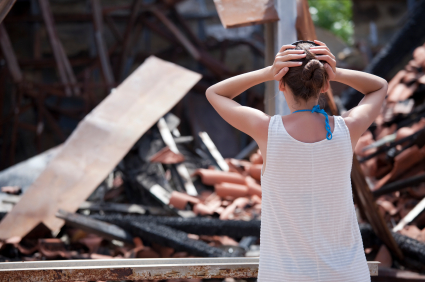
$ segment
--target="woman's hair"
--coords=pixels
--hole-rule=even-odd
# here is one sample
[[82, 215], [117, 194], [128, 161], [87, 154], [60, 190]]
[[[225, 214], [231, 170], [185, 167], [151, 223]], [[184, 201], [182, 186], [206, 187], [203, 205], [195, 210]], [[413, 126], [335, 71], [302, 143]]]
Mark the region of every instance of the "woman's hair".
[[316, 55], [310, 52], [309, 48], [314, 45], [310, 43], [299, 43], [294, 50], [304, 50], [306, 54], [305, 58], [294, 60], [302, 62], [302, 66], [293, 67], [289, 67], [289, 69], [282, 79], [283, 83], [289, 86], [293, 93], [295, 99], [300, 98], [307, 101], [312, 97], [317, 97], [320, 93], [321, 88], [324, 86], [328, 78], [328, 75], [322, 62], [316, 59]]

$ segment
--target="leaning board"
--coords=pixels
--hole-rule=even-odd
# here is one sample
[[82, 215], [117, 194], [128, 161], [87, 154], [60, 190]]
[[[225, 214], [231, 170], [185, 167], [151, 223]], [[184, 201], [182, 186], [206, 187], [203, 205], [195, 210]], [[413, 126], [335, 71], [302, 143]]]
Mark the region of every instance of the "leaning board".
[[201, 75], [176, 65], [151, 56], [91, 112], [81, 122], [64, 144], [60, 152], [54, 157], [12, 210], [0, 223], [0, 239], [6, 239], [15, 236], [23, 237], [37, 225], [42, 222], [53, 231], [59, 230], [64, 222], [54, 216], [57, 210], [62, 209], [74, 213], [82, 203], [108, 175], [141, 136], [177, 103], [200, 79]]
[[215, 5], [221, 21], [225, 28], [231, 28], [244, 26], [278, 21], [279, 17], [277, 12], [275, 8], [275, 4], [274, 0], [250, 0], [246, 1], [224, 0], [214, 0]]

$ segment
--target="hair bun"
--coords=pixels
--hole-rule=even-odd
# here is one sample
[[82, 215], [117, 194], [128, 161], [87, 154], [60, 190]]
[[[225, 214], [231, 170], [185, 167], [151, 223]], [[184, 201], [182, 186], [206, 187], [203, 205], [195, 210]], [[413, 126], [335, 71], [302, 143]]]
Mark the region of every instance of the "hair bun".
[[325, 72], [324, 66], [320, 61], [316, 59], [311, 59], [304, 67], [301, 76], [301, 80], [305, 83], [309, 84], [314, 87], [317, 88], [321, 88], [324, 80]]

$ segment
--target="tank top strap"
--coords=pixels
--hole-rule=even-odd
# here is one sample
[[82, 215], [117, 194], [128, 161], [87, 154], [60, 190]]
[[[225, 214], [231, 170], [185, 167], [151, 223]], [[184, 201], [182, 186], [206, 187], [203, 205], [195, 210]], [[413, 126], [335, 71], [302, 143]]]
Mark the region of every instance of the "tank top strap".
[[282, 117], [281, 115], [275, 115], [271, 117], [268, 130], [268, 144], [277, 142], [281, 143], [282, 142], [282, 138], [284, 138], [286, 132], [283, 126]]
[[351, 138], [349, 130], [345, 123], [345, 121], [343, 117], [341, 116], [334, 116], [334, 120], [335, 126], [334, 130], [335, 134], [337, 131], [339, 135], [340, 133], [341, 135], [345, 141], [347, 141], [350, 145], [351, 147]]
[[[270, 119], [268, 127], [267, 151], [266, 153], [267, 165], [268, 165], [273, 162], [272, 157], [273, 159], [273, 153], [269, 151], [274, 151], [274, 147], [277, 142], [281, 141], [282, 137], [280, 126], [281, 122], [282, 123], [280, 115], [272, 115]], [[263, 165], [261, 172], [261, 178], [263, 178], [264, 169]]]

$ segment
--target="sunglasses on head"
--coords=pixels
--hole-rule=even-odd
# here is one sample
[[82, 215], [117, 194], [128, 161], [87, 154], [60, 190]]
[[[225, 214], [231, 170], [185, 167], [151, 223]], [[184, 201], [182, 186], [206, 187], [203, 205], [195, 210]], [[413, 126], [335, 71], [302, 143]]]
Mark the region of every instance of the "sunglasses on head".
[[299, 40], [295, 42], [290, 45], [294, 45], [297, 46], [298, 44], [305, 43], [309, 43], [315, 46], [320, 46], [320, 45], [312, 41], [304, 40]]

